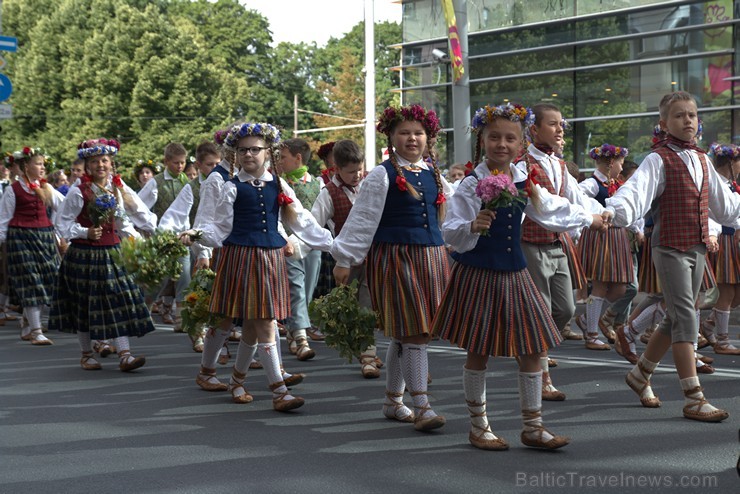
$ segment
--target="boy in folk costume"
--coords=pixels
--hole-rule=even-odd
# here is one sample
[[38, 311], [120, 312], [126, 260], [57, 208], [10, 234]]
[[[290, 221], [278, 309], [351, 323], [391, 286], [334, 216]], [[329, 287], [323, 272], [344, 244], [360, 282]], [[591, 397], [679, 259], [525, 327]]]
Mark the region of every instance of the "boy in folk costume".
[[719, 224], [734, 224], [740, 212], [740, 200], [724, 184], [703, 151], [691, 143], [699, 126], [696, 101], [690, 94], [682, 91], [668, 94], [660, 101], [660, 127], [667, 131], [666, 138], [657, 143], [630, 180], [607, 202], [608, 211], [614, 214], [613, 223], [618, 226], [630, 226], [650, 211], [654, 220], [652, 239], [653, 259], [664, 295], [667, 315], [660, 327], [652, 336], [645, 351], [626, 377], [626, 383], [638, 394], [643, 407], [660, 407], [660, 400], [653, 394], [650, 379], [656, 367], [670, 347], [685, 398], [683, 417], [694, 420], [716, 422], [726, 419], [730, 414], [711, 405], [704, 396], [697, 375], [694, 356], [694, 342], [699, 334], [695, 305], [704, 274], [705, 258], [709, 238], [708, 221], [710, 212]]

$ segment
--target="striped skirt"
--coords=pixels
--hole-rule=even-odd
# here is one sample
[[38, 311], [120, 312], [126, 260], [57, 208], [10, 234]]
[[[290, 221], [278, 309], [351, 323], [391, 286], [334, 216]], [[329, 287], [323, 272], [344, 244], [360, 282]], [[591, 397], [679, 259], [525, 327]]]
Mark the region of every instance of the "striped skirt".
[[542, 296], [533, 282], [527, 269], [513, 272], [496, 271], [468, 266], [455, 262], [452, 269], [451, 278], [435, 317], [433, 328], [435, 334], [455, 345], [477, 355], [504, 356], [516, 356], [540, 353], [559, 344], [562, 338]]
[[702, 291], [706, 291], [716, 287], [717, 283], [715, 276], [714, 270], [710, 261], [709, 254], [707, 254], [705, 261], [705, 267], [700, 290]]
[[645, 239], [641, 248], [638, 267], [638, 291], [650, 294], [660, 294], [662, 291], [655, 267], [652, 260], [652, 255], [651, 236], [653, 227], [645, 227]]
[[586, 277], [590, 280], [608, 283], [629, 283], [633, 280], [634, 275], [633, 271], [634, 267], [629, 240], [626, 229], [615, 227], [609, 227], [606, 232], [602, 232], [584, 228], [579, 244], [580, 257]]
[[447, 250], [442, 246], [422, 246], [418, 245], [374, 243], [371, 247], [367, 259], [367, 277], [373, 308], [379, 315], [379, 323], [386, 336], [400, 338], [431, 333], [433, 319], [443, 295], [449, 275], [449, 264]]
[[568, 264], [571, 277], [572, 287], [575, 290], [579, 290], [585, 288], [588, 282], [579, 257], [577, 248], [571, 237], [568, 233], [563, 233], [561, 236], [562, 248], [568, 260]]
[[92, 339], [107, 339], [126, 336], [142, 336], [155, 330], [141, 290], [124, 268], [115, 263], [111, 256], [112, 252], [119, 250], [119, 246], [99, 246], [79, 245], [72, 243], [62, 261], [49, 320], [49, 329], [70, 333], [89, 332]]
[[290, 316], [290, 296], [286, 263], [282, 248], [273, 249], [232, 245], [225, 245], [219, 252], [214, 268], [216, 273], [209, 312], [230, 319], [272, 319], [283, 320]]
[[721, 234], [718, 239], [719, 247], [719, 252], [707, 254], [713, 268], [717, 284], [740, 284], [740, 249], [734, 235]]
[[57, 281], [60, 259], [56, 243], [53, 227], [41, 228], [31, 228], [9, 227], [7, 236], [6, 247], [9, 282], [23, 307], [31, 307], [51, 304], [54, 287]]

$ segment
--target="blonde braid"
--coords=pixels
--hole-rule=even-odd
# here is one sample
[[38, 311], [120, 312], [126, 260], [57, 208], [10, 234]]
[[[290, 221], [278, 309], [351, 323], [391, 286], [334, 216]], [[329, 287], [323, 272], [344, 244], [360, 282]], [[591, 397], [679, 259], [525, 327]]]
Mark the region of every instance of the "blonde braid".
[[27, 185], [28, 185], [31, 192], [41, 199], [41, 200], [46, 207], [51, 207], [53, 204], [53, 197], [51, 189], [52, 187], [48, 183], [36, 189], [31, 189], [30, 185], [31, 182], [26, 173], [25, 163], [21, 168], [22, 173]]
[[[396, 172], [400, 177], [405, 178], [402, 168], [398, 163], [395, 157], [394, 151], [392, 143], [390, 136], [388, 136], [388, 141], [389, 159]], [[411, 183], [407, 181], [406, 184], [407, 189], [411, 196], [418, 200], [421, 200], [421, 196], [411, 184]], [[396, 184], [390, 184], [390, 186], [394, 186]]]
[[473, 167], [477, 166], [480, 161], [482, 157], [482, 153], [481, 146], [482, 137], [480, 133], [477, 133], [476, 144], [473, 166]]
[[[284, 194], [282, 182], [276, 170], [277, 158], [275, 152], [274, 146], [270, 146], [269, 149], [271, 165], [271, 172], [277, 183], [279, 193]], [[297, 213], [293, 206], [289, 204], [286, 204], [280, 207], [282, 211], [283, 223], [289, 223], [294, 222], [297, 218]]]
[[[116, 193], [117, 197], [116, 196], [117, 200], [121, 201], [124, 207], [124, 210], [135, 211], [136, 207], [136, 203], [133, 199], [125, 190], [122, 179], [122, 187], [117, 187], [112, 183], [112, 187]], [[115, 161], [111, 160], [112, 166], [113, 176], [115, 176], [117, 172]]]
[[[444, 197], [444, 191], [441, 174], [439, 167], [435, 159], [432, 159], [432, 165], [434, 176], [435, 181], [437, 185], [438, 197], [440, 194]], [[438, 223], [441, 225], [445, 218], [446, 214], [446, 200], [437, 205], [438, 215]], [[435, 203], [437, 198], [435, 197]]]

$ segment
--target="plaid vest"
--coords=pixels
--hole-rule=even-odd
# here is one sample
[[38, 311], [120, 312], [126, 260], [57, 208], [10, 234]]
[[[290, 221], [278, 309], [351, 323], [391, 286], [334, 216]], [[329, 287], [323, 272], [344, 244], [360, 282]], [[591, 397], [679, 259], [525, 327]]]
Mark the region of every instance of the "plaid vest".
[[353, 204], [341, 188], [336, 185], [331, 180], [325, 184], [332, 201], [334, 212], [332, 219], [334, 223], [334, 232], [335, 236], [338, 236], [346, 221], [351, 210]]
[[706, 157], [701, 153], [697, 153], [702, 167], [703, 174], [702, 187], [698, 190], [685, 164], [676, 152], [665, 145], [652, 150], [662, 158], [666, 180], [664, 191], [658, 200], [658, 212], [652, 237], [654, 246], [658, 245], [672, 248], [684, 252], [697, 245], [704, 244], [708, 241], [708, 184], [710, 179]]
[[181, 181], [180, 177], [175, 177], [171, 180], [166, 180], [163, 172], [153, 177], [157, 185], [157, 200], [152, 208], [152, 212], [156, 214], [158, 219], [162, 219], [161, 218], [183, 188], [186, 182]]
[[[560, 240], [560, 234], [551, 231], [546, 229], [526, 216], [522, 224], [522, 241], [535, 244], [551, 244]], [[564, 196], [565, 191], [566, 168], [564, 160], [559, 160], [561, 167], [561, 184], [560, 191], [556, 192], [552, 183], [540, 164], [534, 157], [527, 153], [524, 158], [527, 165], [527, 170], [529, 174], [535, 169], [537, 173], [537, 183], [542, 187], [547, 189], [551, 194]]]

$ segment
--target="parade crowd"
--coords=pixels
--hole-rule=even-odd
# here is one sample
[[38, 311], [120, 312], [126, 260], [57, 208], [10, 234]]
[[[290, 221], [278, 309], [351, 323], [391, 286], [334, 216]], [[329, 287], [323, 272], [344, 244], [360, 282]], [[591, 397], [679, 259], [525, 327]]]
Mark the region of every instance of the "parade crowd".
[[[371, 344], [355, 355], [363, 378], [378, 378], [386, 370], [382, 415], [425, 432], [443, 427], [446, 419], [434, 411], [427, 396], [432, 375], [426, 350], [433, 337], [465, 350], [461, 392], [470, 415], [469, 443], [484, 450], [507, 450], [510, 444], [494, 432], [486, 415], [488, 358], [516, 357], [522, 425], [520, 443], [533, 448], [558, 449], [571, 441], [543, 426], [542, 402], [567, 399], [555, 385], [551, 368], [558, 364], [547, 354], [565, 340], [581, 340], [588, 351], [614, 351], [634, 365], [624, 379], [644, 408], [661, 407], [650, 378], [670, 348], [685, 401], [682, 413], [686, 419], [718, 423], [729, 416], [705, 397], [697, 374], [714, 372], [712, 358], [696, 352], [709, 344], [717, 354], [740, 355], [727, 333], [731, 312], [740, 302], [740, 185], [740, 148], [713, 143], [709, 154], [696, 145], [702, 128], [693, 96], [677, 91], [663, 97], [651, 151], [638, 166], [623, 143], [605, 143], [590, 150], [595, 172], [579, 182], [578, 166], [562, 158], [567, 123], [558, 107], [546, 102], [529, 107], [511, 103], [480, 107], [470, 125], [476, 144], [474, 162], [441, 167], [434, 145], [441, 126], [435, 112], [418, 105], [385, 108], [376, 127], [387, 138], [388, 158], [367, 173], [362, 149], [350, 139], [325, 144], [318, 152], [326, 167], [318, 177], [308, 173], [312, 150], [302, 138], [283, 139], [278, 128], [266, 122], [236, 122], [197, 147], [192, 163], [183, 144], [171, 143], [164, 148], [162, 172], [144, 161], [136, 169], [138, 193], [122, 180], [114, 164], [121, 145], [115, 139], [95, 138], [80, 143], [68, 177], [62, 170], [47, 176], [43, 151], [31, 145], [7, 156], [0, 205], [0, 325], [20, 317], [21, 341], [50, 347], [57, 332], [77, 333], [83, 371], [101, 370], [101, 357], [117, 353], [121, 372], [132, 372], [146, 364], [145, 356], [135, 355], [131, 339], [154, 331], [153, 312], [180, 333], [193, 274], [209, 268], [215, 273], [208, 308], [210, 322], [191, 334], [192, 348], [202, 357], [194, 382], [205, 391], [222, 392], [238, 405], [253, 402], [247, 383], [249, 369], [264, 368], [275, 411], [285, 412], [303, 406], [305, 399], [292, 393], [306, 376], [285, 371], [280, 336], [299, 362], [316, 357], [311, 344], [325, 337], [309, 315], [310, 300], [357, 280], [359, 304], [377, 312], [377, 327], [391, 340], [383, 360]], [[189, 254], [179, 258], [180, 274], [154, 288], [141, 286], [118, 260], [122, 242], [151, 236], [158, 231], [174, 232]], [[216, 366], [234, 361], [228, 382], [219, 379]], [[713, 291], [711, 316], [702, 322], [700, 311]], [[585, 314], [575, 318], [576, 301], [585, 303]], [[43, 310], [48, 310], [48, 328], [42, 327]], [[636, 341], [647, 344], [641, 354]]]

